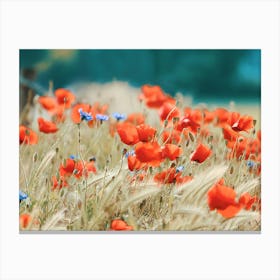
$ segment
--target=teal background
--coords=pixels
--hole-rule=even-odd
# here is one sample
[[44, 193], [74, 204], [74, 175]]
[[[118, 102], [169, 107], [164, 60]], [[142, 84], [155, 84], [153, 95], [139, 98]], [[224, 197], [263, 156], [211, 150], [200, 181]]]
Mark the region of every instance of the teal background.
[[109, 82], [115, 79], [128, 82], [132, 85], [139, 87], [144, 84], [160, 85], [165, 91], [172, 95], [178, 92], [191, 95], [196, 102], [226, 102], [231, 101], [242, 102], [259, 103], [261, 96], [261, 50], [152, 50], [146, 49], [144, 50], [20, 50], [20, 73], [25, 69], [34, 69], [36, 73], [34, 81], [38, 87], [37, 93], [41, 94], [40, 89], [48, 88], [49, 81], [53, 80], [55, 88], [62, 87], [68, 87], [77, 82]]

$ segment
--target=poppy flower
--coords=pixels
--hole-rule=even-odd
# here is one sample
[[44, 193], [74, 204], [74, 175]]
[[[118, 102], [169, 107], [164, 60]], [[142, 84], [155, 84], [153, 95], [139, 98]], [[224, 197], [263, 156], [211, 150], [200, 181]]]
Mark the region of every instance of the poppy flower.
[[180, 132], [176, 130], [171, 130], [173, 131], [164, 131], [162, 134], [162, 139], [164, 143], [171, 144], [179, 144], [181, 141], [181, 132]]
[[163, 158], [167, 158], [171, 160], [172, 161], [179, 157], [182, 153], [182, 148], [181, 148], [176, 145], [172, 144], [166, 144], [162, 150], [162, 154]]
[[240, 114], [236, 112], [232, 112], [231, 114], [228, 122], [233, 130], [236, 131], [244, 131], [248, 132], [253, 126], [253, 119], [252, 117], [247, 115], [243, 116], [240, 116]]
[[19, 142], [20, 144], [24, 144], [33, 145], [38, 143], [38, 137], [36, 133], [28, 127], [21, 125], [19, 127]]
[[29, 225], [32, 219], [31, 215], [27, 213], [22, 213], [24, 214], [21, 214], [19, 218], [20, 226], [22, 228], [27, 228]]
[[58, 88], [60, 89], [56, 89], [54, 93], [57, 99], [57, 103], [61, 105], [64, 105], [65, 108], [70, 108], [72, 104], [75, 100], [75, 96], [72, 92], [68, 90], [63, 88]]
[[179, 121], [175, 127], [175, 129], [179, 131], [183, 131], [183, 129], [189, 129], [191, 132], [196, 133], [197, 133], [197, 131], [200, 126], [201, 125], [197, 122], [193, 120], [186, 116], [182, 116]]
[[233, 189], [229, 187], [224, 185], [223, 182], [218, 182], [211, 188], [209, 190], [207, 194], [208, 198], [208, 205], [211, 211], [212, 210], [217, 209], [217, 212], [223, 216], [223, 217], [228, 218], [234, 217], [242, 208], [240, 204], [236, 202], [236, 193]]
[[39, 130], [44, 133], [53, 133], [57, 132], [58, 129], [55, 123], [48, 121], [40, 117], [38, 119]]
[[111, 228], [109, 229], [116, 231], [129, 231], [133, 230], [133, 227], [128, 225], [125, 221], [118, 219], [116, 219], [111, 222]]
[[75, 168], [75, 160], [68, 158], [65, 162], [65, 164], [61, 164], [59, 170], [60, 176], [70, 176], [72, 175]]
[[205, 109], [204, 111], [203, 109], [203, 116], [204, 116], [203, 120], [204, 124], [208, 124], [212, 122], [213, 122], [213, 121], [215, 118], [215, 112], [212, 112]]
[[233, 141], [235, 142], [238, 138], [240, 136], [238, 132], [234, 131], [230, 126], [225, 126], [224, 125], [223, 130], [224, 139], [229, 141]]
[[240, 196], [239, 201], [240, 205], [241, 205], [247, 210], [251, 210], [253, 205], [256, 205], [257, 210], [260, 210], [260, 200], [257, 196], [253, 196], [253, 198], [248, 192], [244, 193]]
[[176, 117], [179, 118], [180, 116], [180, 111], [175, 105], [168, 102], [165, 102], [159, 109], [158, 111], [160, 118], [162, 121], [167, 120], [169, 121]]
[[136, 126], [136, 127], [138, 134], [138, 136], [140, 141], [145, 142], [151, 141], [154, 137], [156, 132], [156, 129], [150, 126], [145, 124], [143, 124]]
[[126, 120], [124, 121], [135, 125], [140, 125], [144, 123], [145, 122], [145, 118], [143, 114], [141, 113], [133, 113], [128, 115]]
[[140, 100], [145, 100], [146, 102], [146, 106], [150, 108], [160, 108], [166, 100], [167, 99], [161, 88], [158, 86], [143, 85], [141, 88], [142, 93], [139, 97]]
[[39, 104], [45, 109], [46, 109], [46, 110], [51, 112], [55, 110], [57, 106], [57, 101], [55, 97], [47, 96], [40, 96], [38, 99]]
[[129, 155], [127, 158], [128, 163], [128, 167], [130, 171], [136, 171], [144, 168], [148, 165], [147, 164], [142, 162], [137, 159], [135, 155]]
[[135, 153], [138, 160], [142, 162], [146, 163], [151, 166], [159, 166], [163, 159], [162, 156], [162, 152], [161, 148], [157, 142], [148, 142], [146, 143], [140, 142], [136, 145], [135, 149]]
[[56, 176], [53, 176], [52, 179], [52, 190], [59, 189], [61, 189], [63, 187], [67, 187], [68, 185], [67, 181], [66, 180], [62, 175], [59, 180], [58, 180]]
[[77, 124], [82, 122], [82, 117], [80, 113], [80, 111], [90, 114], [91, 112], [91, 106], [89, 104], [79, 103], [81, 104], [77, 104], [72, 108], [71, 117], [72, 121]]
[[206, 146], [202, 144], [199, 144], [196, 149], [191, 155], [190, 157], [191, 161], [195, 161], [201, 163], [205, 161], [212, 153], [211, 149], [210, 149]]
[[129, 123], [118, 123], [117, 127], [117, 131], [120, 137], [122, 142], [128, 145], [133, 145], [139, 142], [139, 137], [138, 132], [136, 128], [133, 124]]
[[223, 108], [217, 108], [214, 112], [217, 119], [217, 123], [218, 125], [222, 125], [226, 124], [230, 116], [230, 112]]
[[154, 181], [163, 184], [169, 184], [173, 183], [180, 184], [185, 183], [192, 180], [192, 177], [190, 176], [186, 176], [182, 177], [182, 172], [173, 167], [169, 168], [168, 169], [156, 174], [154, 177]]
[[199, 124], [201, 123], [203, 116], [202, 111], [198, 109], [193, 109], [189, 107], [185, 107], [187, 108], [184, 108], [184, 116], [190, 120], [192, 122]]

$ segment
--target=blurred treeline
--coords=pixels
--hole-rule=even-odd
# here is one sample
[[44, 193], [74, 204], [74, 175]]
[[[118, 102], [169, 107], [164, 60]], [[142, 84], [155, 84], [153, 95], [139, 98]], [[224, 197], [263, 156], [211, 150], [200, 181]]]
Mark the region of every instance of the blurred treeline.
[[167, 92], [171, 94], [178, 92], [191, 95], [196, 102], [227, 101], [233, 100], [239, 102], [245, 101], [255, 103], [260, 102], [261, 86], [261, 50], [149, 50], [144, 50], [20, 50], [20, 62], [21, 82], [26, 84], [28, 80], [34, 81], [37, 86], [37, 93], [42, 94], [42, 88], [47, 88], [50, 80], [54, 82], [55, 88], [62, 87], [68, 87], [77, 82], [108, 82], [115, 80], [127, 81], [134, 86], [139, 87], [144, 84], [158, 84]]

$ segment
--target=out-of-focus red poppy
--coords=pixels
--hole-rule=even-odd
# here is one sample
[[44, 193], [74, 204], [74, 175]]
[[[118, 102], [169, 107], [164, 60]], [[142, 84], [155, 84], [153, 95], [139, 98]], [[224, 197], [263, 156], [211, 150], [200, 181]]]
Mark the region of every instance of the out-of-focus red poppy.
[[192, 109], [191, 107], [187, 107], [185, 108], [184, 109], [184, 117], [185, 117], [191, 121], [192, 122], [199, 124], [202, 122], [203, 116], [202, 111], [198, 109]]
[[20, 215], [19, 220], [20, 224], [20, 228], [27, 228], [29, 225], [32, 219], [31, 215], [27, 213], [24, 213]]
[[148, 163], [148, 165], [153, 166], [159, 166], [163, 159], [162, 156], [162, 152], [161, 148], [157, 142], [148, 142], [146, 143], [140, 142], [136, 145], [135, 149], [135, 153], [138, 160], [144, 163]]
[[212, 153], [211, 149], [206, 146], [207, 145], [199, 144], [196, 149], [191, 155], [190, 157], [191, 161], [195, 161], [201, 163], [205, 161]]
[[182, 116], [177, 124], [176, 123], [175, 129], [179, 131], [183, 131], [183, 129], [189, 129], [191, 132], [196, 133], [197, 133], [197, 131], [200, 126], [200, 124], [192, 120], [185, 116], [183, 116], [183, 118]]
[[217, 123], [218, 125], [222, 125], [226, 124], [230, 116], [230, 112], [227, 110], [223, 108], [217, 108], [214, 112], [215, 115], [217, 119]]
[[172, 144], [167, 144], [163, 147], [162, 152], [162, 157], [164, 158], [168, 158], [172, 161], [179, 157], [182, 153], [182, 148], [181, 148], [176, 145]]
[[182, 176], [182, 172], [178, 172], [175, 167], [170, 167], [172, 168], [168, 168], [168, 169], [156, 174], [154, 177], [154, 181], [159, 183], [162, 184], [169, 184], [173, 183], [180, 184], [185, 183], [193, 179], [192, 178], [191, 176]]
[[233, 130], [236, 131], [244, 131], [248, 132], [253, 126], [253, 119], [252, 117], [247, 115], [243, 116], [240, 116], [240, 114], [236, 112], [232, 112], [228, 121], [228, 122]]
[[128, 115], [126, 120], [124, 121], [135, 125], [139, 125], [144, 124], [145, 120], [145, 118], [143, 114], [141, 113], [133, 113]]
[[203, 120], [204, 124], [208, 124], [212, 122], [213, 122], [213, 121], [215, 118], [215, 112], [212, 112], [205, 109], [204, 111], [203, 109], [203, 116], [204, 116]]
[[139, 161], [135, 155], [130, 155], [130, 157], [129, 155], [127, 159], [128, 161], [128, 167], [130, 171], [136, 171], [142, 169], [144, 169], [147, 165], [147, 164], [140, 161]]
[[91, 111], [91, 106], [89, 104], [81, 103], [79, 104], [75, 104], [77, 105], [73, 106], [71, 114], [71, 118], [73, 122], [79, 124], [77, 123], [81, 123], [82, 120], [81, 117], [79, 110], [80, 109], [82, 109], [83, 112], [90, 113]]
[[164, 131], [162, 134], [162, 139], [164, 143], [169, 144], [179, 144], [181, 141], [181, 132], [176, 130], [171, 130], [173, 131]]
[[70, 108], [72, 104], [75, 100], [75, 96], [72, 92], [68, 90], [63, 88], [58, 88], [60, 89], [56, 89], [54, 93], [57, 99], [57, 103], [64, 106], [66, 109]]
[[19, 142], [20, 144], [24, 144], [33, 145], [38, 143], [38, 137], [36, 133], [28, 127], [21, 125], [19, 127]]
[[156, 129], [150, 126], [145, 124], [141, 124], [141, 125], [136, 126], [137, 132], [138, 132], [139, 140], [143, 142], [148, 142], [152, 140], [153, 140], [154, 137], [156, 132]]
[[228, 218], [234, 217], [242, 208], [240, 204], [236, 202], [236, 193], [233, 189], [229, 187], [224, 185], [221, 181], [217, 183], [211, 188], [210, 188], [207, 194], [208, 198], [208, 205], [211, 211], [212, 210], [217, 209], [217, 212], [220, 213], [223, 217]]
[[72, 159], [66, 159], [65, 164], [61, 164], [59, 170], [60, 176], [64, 177], [65, 176], [70, 176], [72, 175], [75, 168], [75, 161]]
[[133, 227], [129, 225], [124, 221], [119, 219], [116, 219], [111, 222], [111, 228], [110, 228], [111, 230], [120, 231], [129, 231], [133, 230]]
[[234, 142], [238, 139], [239, 135], [239, 133], [233, 130], [232, 129], [230, 126], [225, 126], [224, 125], [223, 130], [224, 139], [230, 141], [234, 141]]
[[58, 128], [55, 123], [48, 121], [40, 117], [38, 119], [39, 130], [44, 133], [48, 134], [49, 133], [54, 133], [58, 131]]
[[117, 131], [120, 137], [122, 142], [128, 145], [134, 145], [139, 142], [139, 137], [138, 132], [136, 128], [133, 124], [129, 123], [118, 123], [117, 126]]
[[260, 199], [256, 196], [251, 196], [248, 192], [244, 193], [240, 196], [239, 201], [240, 205], [246, 209], [247, 210], [251, 210], [253, 205], [255, 205], [256, 210], [260, 210]]
[[60, 176], [60, 177], [59, 181], [56, 176], [53, 176], [52, 179], [52, 190], [59, 189], [61, 189], [63, 187], [67, 187], [68, 185], [67, 181], [66, 180], [63, 176]]
[[40, 96], [38, 99], [39, 104], [45, 109], [46, 109], [46, 110], [51, 112], [55, 110], [57, 106], [57, 101], [55, 97], [47, 96]]
[[160, 107], [158, 111], [160, 118], [162, 121], [167, 120], [169, 121], [176, 117], [179, 118], [180, 116], [180, 110], [173, 104], [168, 102], [164, 102], [162, 106]]

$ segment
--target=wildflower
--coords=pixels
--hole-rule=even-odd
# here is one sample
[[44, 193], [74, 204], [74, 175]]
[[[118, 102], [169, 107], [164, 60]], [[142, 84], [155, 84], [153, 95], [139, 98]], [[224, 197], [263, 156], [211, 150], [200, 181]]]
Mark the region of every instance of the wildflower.
[[159, 166], [163, 159], [162, 155], [162, 151], [161, 148], [157, 142], [148, 142], [146, 143], [140, 142], [136, 145], [135, 149], [135, 153], [138, 160], [144, 163], [148, 163], [151, 166]]
[[147, 142], [152, 140], [154, 138], [156, 131], [156, 129], [150, 126], [145, 124], [141, 124], [141, 125], [136, 126], [137, 132], [138, 132], [139, 140], [143, 142]]
[[243, 207], [238, 203], [236, 201], [236, 193], [233, 189], [229, 187], [224, 185], [224, 182], [225, 181], [221, 180], [215, 184], [212, 188], [210, 188], [207, 194], [208, 198], [208, 205], [211, 211], [212, 210], [217, 209], [217, 212], [223, 216], [223, 217], [228, 218], [234, 217], [241, 209]]
[[164, 102], [162, 106], [160, 107], [158, 112], [161, 120], [163, 121], [166, 120], [170, 121], [171, 120], [174, 118], [178, 117], [179, 118], [180, 116], [180, 112], [178, 108], [175, 105], [168, 102]]
[[127, 119], [126, 118], [126, 115], [125, 114], [121, 114], [116, 112], [111, 115], [118, 121]]
[[141, 161], [137, 159], [136, 155], [129, 155], [127, 158], [128, 163], [128, 167], [130, 171], [133, 171], [143, 169], [148, 166], [146, 165], [148, 164], [141, 162]]
[[21, 214], [19, 218], [20, 226], [22, 228], [27, 228], [29, 225], [32, 219], [31, 215], [26, 213], [22, 213], [24, 214]]
[[93, 120], [93, 118], [91, 114], [91, 113], [84, 112], [81, 107], [80, 109], [79, 107], [78, 111], [80, 115], [80, 117], [82, 121], [84, 120], [88, 122], [89, 121]]
[[177, 158], [182, 154], [182, 148], [178, 147], [177, 145], [171, 144], [166, 144], [162, 150], [162, 154], [163, 158], [169, 158], [171, 161], [176, 159]]
[[111, 230], [120, 231], [128, 231], [133, 230], [133, 227], [128, 225], [125, 221], [118, 219], [116, 219], [111, 222]]
[[38, 137], [36, 133], [32, 130], [29, 128], [25, 126], [21, 125], [20, 127], [19, 125], [19, 142], [20, 144], [24, 144], [33, 145], [38, 143]]
[[172, 168], [168, 168], [168, 169], [156, 174], [154, 177], [154, 181], [163, 184], [169, 184], [173, 183], [180, 184], [185, 183], [192, 180], [192, 177], [190, 176], [182, 176], [182, 172], [180, 170], [178, 173], [177, 168], [171, 167]]
[[129, 151], [125, 153], [125, 157], [128, 158], [130, 156], [134, 156], [135, 155], [135, 151], [134, 150], [130, 150], [132, 151]]
[[76, 104], [72, 109], [71, 116], [72, 121], [77, 124], [80, 123], [81, 123], [82, 119], [80, 112], [81, 111], [90, 115], [91, 106], [88, 104], [82, 103], [78, 103], [80, 104]]
[[246, 116], [240, 116], [240, 114], [236, 112], [232, 112], [230, 117], [228, 121], [231, 127], [234, 131], [244, 131], [248, 132], [253, 126], [253, 118], [250, 116], [244, 115]]
[[211, 112], [205, 109], [204, 111], [203, 109], [203, 116], [204, 116], [203, 120], [204, 124], [208, 124], [212, 122], [214, 120], [215, 116], [215, 112]]
[[59, 189], [61, 189], [63, 187], [67, 187], [68, 185], [67, 181], [66, 181], [65, 177], [61, 176], [60, 175], [59, 181], [56, 176], [53, 176], [52, 179], [52, 184], [53, 182], [52, 189], [52, 190]]
[[184, 168], [183, 166], [178, 166], [176, 169], [177, 174], [178, 172], [182, 172]]
[[225, 126], [224, 125], [223, 130], [224, 139], [229, 141], [233, 141], [235, 142], [239, 137], [239, 133], [235, 131], [229, 126]]
[[96, 114], [96, 119], [100, 120], [101, 122], [106, 121], [109, 119], [109, 116], [100, 114]]
[[145, 100], [146, 102], [146, 106], [148, 106], [150, 108], [160, 108], [167, 99], [167, 98], [160, 87], [158, 86], [143, 85], [141, 88], [142, 92], [142, 93], [139, 97], [140, 100]]
[[199, 123], [193, 120], [186, 116], [184, 116], [180, 118], [178, 123], [176, 124], [175, 129], [179, 131], [184, 131], [182, 130], [186, 128], [188, 129], [194, 133], [196, 133], [200, 125]]
[[129, 115], [128, 114], [126, 121], [124, 121], [135, 125], [140, 125], [144, 123], [145, 121], [144, 115], [141, 113], [133, 113]]
[[254, 205], [255, 205], [257, 210], [260, 210], [260, 200], [257, 196], [253, 196], [253, 198], [248, 192], [244, 193], [240, 196], [239, 201], [240, 205], [246, 209], [247, 210], [251, 210], [253, 206]]
[[251, 160], [247, 161], [247, 163], [246, 163], [248, 168], [252, 168], [256, 166], [256, 163], [253, 161], [249, 161]]
[[128, 145], [133, 145], [139, 142], [139, 137], [138, 132], [136, 128], [133, 124], [129, 123], [118, 123], [117, 127], [117, 131], [120, 137], [122, 142]]
[[210, 149], [206, 146], [202, 144], [199, 144], [196, 149], [191, 155], [190, 157], [191, 161], [195, 161], [201, 163], [205, 161], [212, 153], [211, 149]]
[[72, 104], [75, 100], [75, 95], [70, 91], [66, 89], [60, 88], [58, 89], [56, 89], [54, 93], [57, 99], [57, 103], [61, 105], [64, 105], [65, 108], [70, 108]]
[[75, 160], [77, 157], [73, 155], [69, 155], [71, 156], [69, 158], [73, 160]]
[[53, 133], [57, 132], [58, 129], [55, 123], [48, 121], [40, 117], [39, 117], [37, 121], [38, 121], [39, 129], [41, 132], [46, 133]]
[[28, 195], [20, 190], [19, 191], [19, 202], [20, 202], [28, 198]]
[[230, 116], [230, 111], [229, 113], [226, 109], [222, 108], [217, 108], [214, 112], [215, 115], [217, 119], [217, 125], [222, 125], [226, 124]]
[[164, 131], [162, 134], [162, 138], [164, 143], [171, 144], [179, 144], [181, 141], [181, 132], [180, 132], [177, 130], [173, 130], [171, 131]]
[[39, 104], [45, 109], [50, 112], [54, 112], [57, 106], [57, 102], [55, 98], [54, 97], [46, 96], [40, 96], [38, 99]]

